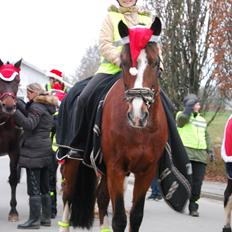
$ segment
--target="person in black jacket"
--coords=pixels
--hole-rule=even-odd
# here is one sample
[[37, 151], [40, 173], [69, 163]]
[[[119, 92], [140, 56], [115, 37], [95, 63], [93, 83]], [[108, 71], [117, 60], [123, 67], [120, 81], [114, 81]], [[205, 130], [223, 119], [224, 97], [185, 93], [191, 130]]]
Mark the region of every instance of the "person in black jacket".
[[37, 83], [32, 83], [27, 86], [27, 97], [29, 100], [25, 107], [19, 102], [15, 117], [17, 124], [23, 128], [24, 132], [20, 147], [19, 166], [26, 168], [27, 178], [27, 192], [29, 196], [29, 205], [30, 209], [29, 218], [25, 223], [18, 225], [18, 229], [36, 229], [40, 228], [40, 225], [49, 226], [51, 225], [51, 201], [49, 193], [49, 174], [48, 167], [51, 162], [51, 147], [50, 132], [53, 125], [53, 114], [56, 110], [57, 98], [51, 95], [47, 95], [41, 86]]

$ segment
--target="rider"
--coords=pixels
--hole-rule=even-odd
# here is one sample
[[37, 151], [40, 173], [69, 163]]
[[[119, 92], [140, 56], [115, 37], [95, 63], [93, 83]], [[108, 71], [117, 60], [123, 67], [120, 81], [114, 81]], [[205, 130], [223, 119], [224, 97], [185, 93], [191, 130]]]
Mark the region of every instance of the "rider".
[[[136, 6], [137, 0], [118, 0], [119, 6], [118, 8], [112, 5], [109, 9], [108, 15], [106, 17], [101, 28], [100, 32], [99, 45], [99, 49], [102, 56], [100, 66], [96, 74], [88, 83], [79, 96], [77, 102], [76, 108], [77, 120], [75, 126], [73, 127], [75, 136], [70, 145], [72, 149], [78, 151], [86, 151], [86, 139], [89, 133], [91, 133], [92, 128], [93, 124], [93, 118], [91, 118], [91, 113], [97, 110], [98, 102], [101, 98], [100, 94], [104, 88], [109, 89], [112, 85], [119, 77], [121, 72], [120, 63], [120, 56], [122, 44], [120, 44], [121, 38], [118, 31], [118, 23], [122, 20], [130, 27], [140, 24], [150, 26], [152, 22], [152, 18], [149, 12], [143, 11]], [[89, 103], [95, 100], [94, 106], [89, 107]]]

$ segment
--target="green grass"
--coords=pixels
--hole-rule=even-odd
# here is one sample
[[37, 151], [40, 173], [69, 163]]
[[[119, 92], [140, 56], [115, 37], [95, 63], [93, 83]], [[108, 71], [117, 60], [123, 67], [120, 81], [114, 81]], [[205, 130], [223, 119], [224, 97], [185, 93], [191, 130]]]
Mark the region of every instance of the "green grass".
[[[224, 167], [224, 163], [221, 157], [220, 153], [221, 145], [224, 133], [224, 128], [228, 118], [229, 117], [231, 113], [229, 112], [219, 112], [213, 122], [209, 125], [208, 130], [213, 146], [215, 155], [216, 155], [216, 162], [207, 164], [206, 179], [208, 179], [218, 181], [226, 181]], [[211, 118], [213, 114], [213, 112], [209, 112], [204, 115], [206, 116], [204, 116], [208, 122]]]

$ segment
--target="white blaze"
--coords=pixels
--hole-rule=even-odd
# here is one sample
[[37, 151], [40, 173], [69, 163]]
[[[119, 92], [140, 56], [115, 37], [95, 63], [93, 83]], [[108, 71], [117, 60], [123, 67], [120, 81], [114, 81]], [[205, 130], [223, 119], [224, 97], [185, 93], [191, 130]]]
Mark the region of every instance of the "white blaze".
[[[142, 49], [140, 53], [137, 61], [138, 65], [138, 73], [136, 77], [136, 82], [135, 80], [134, 88], [143, 88], [143, 75], [145, 70], [148, 63], [147, 57], [146, 54], [145, 49]], [[143, 105], [143, 100], [141, 98], [137, 98], [137, 97], [132, 101], [132, 105], [134, 114], [135, 117], [139, 117], [140, 118], [142, 103]]]

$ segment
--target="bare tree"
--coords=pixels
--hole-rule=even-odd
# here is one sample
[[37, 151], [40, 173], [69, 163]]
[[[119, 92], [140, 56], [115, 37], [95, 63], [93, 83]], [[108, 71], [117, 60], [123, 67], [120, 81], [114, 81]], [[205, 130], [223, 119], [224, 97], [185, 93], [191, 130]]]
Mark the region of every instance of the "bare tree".
[[[161, 18], [163, 23], [162, 48], [164, 67], [161, 83], [163, 87], [177, 107], [180, 108], [182, 104], [183, 97], [188, 93], [201, 94], [203, 108], [206, 109], [214, 101], [222, 103], [222, 96], [216, 91], [221, 84], [222, 80], [217, 79], [215, 75], [215, 49], [213, 49], [211, 39], [212, 33], [212, 29], [213, 16], [216, 12], [220, 14], [219, 11], [220, 7], [216, 4], [217, 0], [143, 0], [144, 7], [151, 10]], [[214, 29], [214, 36], [218, 37], [218, 31], [215, 35], [215, 27]], [[227, 2], [227, 8], [229, 1], [222, 0], [221, 2]], [[230, 5], [230, 13], [231, 11], [231, 3]], [[220, 65], [223, 60], [220, 60]], [[231, 53], [231, 45], [230, 50]]]
[[88, 48], [87, 48], [86, 52], [82, 58], [80, 64], [75, 73], [75, 75], [78, 80], [82, 80], [94, 75], [98, 68], [100, 63], [100, 57], [97, 44], [91, 46]]

